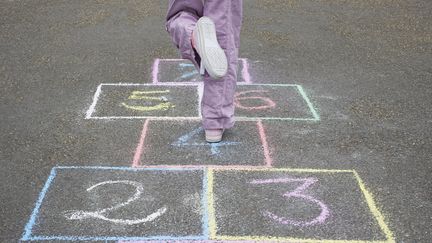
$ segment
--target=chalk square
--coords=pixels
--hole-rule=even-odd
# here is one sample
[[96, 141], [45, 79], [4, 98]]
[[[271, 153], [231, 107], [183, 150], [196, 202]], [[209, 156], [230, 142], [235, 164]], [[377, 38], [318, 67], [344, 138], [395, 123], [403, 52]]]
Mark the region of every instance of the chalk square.
[[320, 119], [316, 110], [301, 85], [289, 84], [242, 84], [237, 87], [237, 91], [235, 96], [236, 112], [236, 116], [238, 120], [280, 120], [319, 121]]
[[203, 239], [207, 238], [207, 214], [205, 192], [206, 175], [201, 169], [150, 168], [110, 167], [54, 167], [41, 193], [22, 237], [22, 241], [47, 240], [92, 241], [97, 240], [186, 240]]
[[233, 170], [218, 168], [209, 170], [208, 180], [209, 188], [209, 216], [210, 238], [217, 240], [254, 240], [265, 241], [269, 240], [304, 242], [394, 242], [393, 235], [386, 224], [382, 215], [377, 208], [371, 195], [356, 172], [349, 170], [282, 169], [245, 169]]
[[[198, 72], [196, 68], [190, 60], [184, 59], [155, 59], [153, 66], [152, 78], [154, 84], [161, 83], [193, 83], [197, 84], [203, 81], [202, 76]], [[239, 58], [238, 65], [238, 78], [237, 82], [242, 83], [250, 83], [249, 67], [247, 58]]]
[[101, 84], [98, 88], [94, 96], [93, 103], [89, 108], [86, 115], [86, 119], [143, 119], [147, 118], [162, 119], [199, 119], [199, 106], [198, 102], [199, 98], [196, 86], [178, 85], [164, 86], [149, 84]]
[[169, 121], [149, 121], [146, 133], [141, 137], [145, 137], [142, 149], [142, 154], [137, 166], [178, 166], [182, 167], [193, 166], [207, 166], [211, 165], [218, 166], [271, 166], [271, 160], [263, 126], [254, 122], [237, 122], [234, 128], [225, 131], [223, 141], [219, 143], [206, 143], [205, 138], [204, 131], [200, 122], [190, 121], [183, 121], [179, 122]]

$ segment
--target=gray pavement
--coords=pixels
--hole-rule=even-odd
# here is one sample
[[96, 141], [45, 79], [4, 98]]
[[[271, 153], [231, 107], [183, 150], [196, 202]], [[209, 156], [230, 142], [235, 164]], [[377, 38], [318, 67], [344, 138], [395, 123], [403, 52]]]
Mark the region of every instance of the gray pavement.
[[227, 133], [224, 145], [203, 144], [198, 114], [199, 78], [187, 62], [174, 60], [179, 57], [164, 28], [164, 17], [167, 1], [133, 0], [88, 1], [32, 0], [0, 0], [0, 109], [1, 147], [0, 241], [120, 241], [124, 240], [168, 242], [223, 241], [341, 242], [432, 242], [432, 236], [432, 110], [432, 1], [425, 0], [245, 0], [240, 55], [246, 61], [241, 63], [237, 103], [239, 120], [236, 127]]

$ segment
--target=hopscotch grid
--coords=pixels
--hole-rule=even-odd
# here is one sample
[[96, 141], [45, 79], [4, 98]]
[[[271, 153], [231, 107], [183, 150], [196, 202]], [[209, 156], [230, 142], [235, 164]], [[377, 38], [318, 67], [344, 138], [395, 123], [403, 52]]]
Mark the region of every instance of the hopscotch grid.
[[[380, 212], [374, 201], [371, 193], [366, 188], [361, 178], [355, 170], [341, 170], [321, 169], [287, 168], [247, 168], [238, 170], [251, 171], [282, 172], [318, 173], [350, 173], [356, 181], [359, 187], [371, 213], [378, 222], [380, 229], [386, 238], [386, 240], [371, 241], [369, 240], [353, 240], [309, 239], [286, 237], [258, 236], [241, 236], [217, 235], [217, 224], [215, 210], [214, 195], [208, 195], [209, 200], [208, 204], [209, 208], [211, 240], [222, 240], [235, 241], [246, 240], [257, 241], [255, 240], [264, 241], [282, 241], [311, 242], [321, 242], [325, 243], [336, 242], [363, 243], [394, 243], [395, 241], [392, 233], [385, 222], [384, 217]], [[230, 171], [230, 169], [224, 168], [208, 168], [208, 191], [213, 194], [214, 180], [214, 173], [217, 171]]]
[[[107, 120], [124, 119], [141, 119], [164, 120], [201, 120], [201, 111], [200, 113], [201, 106], [199, 101], [198, 103], [198, 116], [194, 117], [188, 117], [150, 116], [92, 116], [95, 111], [100, 95], [102, 92], [102, 86], [147, 86], [151, 87], [170, 86], [198, 86], [198, 99], [201, 99], [202, 95], [198, 84], [190, 84], [178, 82], [174, 82], [167, 84], [163, 85], [151, 83], [102, 83], [98, 86], [93, 98], [93, 101], [86, 113], [85, 119]], [[308, 121], [315, 122], [320, 120], [320, 117], [301, 85], [293, 84], [261, 84], [255, 83], [253, 84], [239, 84], [239, 86], [265, 86], [288, 87], [296, 87], [298, 92], [305, 101], [312, 115], [312, 118], [297, 117], [288, 117], [284, 118], [280, 117], [244, 117], [240, 116], [235, 118], [236, 120], [241, 121], [256, 121], [265, 120], [288, 121]]]
[[[214, 189], [214, 173], [218, 171], [232, 171], [234, 168], [228, 168], [223, 166], [217, 167], [206, 166], [205, 168], [199, 167], [190, 168], [170, 167], [151, 167], [143, 168], [121, 167], [87, 166], [55, 166], [52, 170], [39, 196], [29, 221], [26, 226], [21, 241], [38, 240], [202, 240], [206, 241], [210, 238], [212, 240], [241, 241], [255, 241], [257, 240], [266, 242], [273, 241], [322, 242], [338, 242], [361, 243], [369, 242], [374, 243], [386, 243], [395, 242], [393, 234], [388, 227], [383, 216], [374, 202], [372, 194], [367, 190], [363, 181], [355, 170], [312, 169], [310, 168], [271, 168], [265, 167], [257, 168], [252, 166], [234, 169], [240, 171], [288, 172], [313, 173], [348, 173], [352, 174], [359, 186], [366, 202], [372, 214], [379, 224], [381, 230], [387, 238], [386, 240], [373, 241], [353, 240], [327, 240], [307, 239], [284, 237], [250, 236], [239, 236], [217, 235], [217, 226], [215, 210]], [[203, 211], [207, 211], [207, 215], [203, 213], [202, 224], [203, 222], [203, 236], [192, 236], [182, 237], [162, 236], [140, 237], [123, 237], [111, 236], [101, 237], [79, 236], [32, 236], [32, 228], [34, 227], [41, 206], [50, 186], [56, 177], [57, 171], [63, 169], [80, 169], [134, 171], [194, 171], [198, 170], [203, 172], [203, 194], [201, 201], [203, 207]]]

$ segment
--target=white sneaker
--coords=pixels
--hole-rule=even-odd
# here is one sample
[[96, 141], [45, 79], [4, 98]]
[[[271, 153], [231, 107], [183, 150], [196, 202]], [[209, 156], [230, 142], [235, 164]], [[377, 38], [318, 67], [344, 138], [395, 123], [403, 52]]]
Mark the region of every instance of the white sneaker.
[[195, 28], [193, 36], [194, 48], [198, 53], [201, 59], [200, 70], [200, 74], [204, 75], [205, 69], [213, 79], [218, 79], [226, 75], [228, 69], [227, 58], [224, 51], [220, 46], [217, 40], [215, 25], [211, 19], [207, 17], [201, 17], [198, 21]]
[[216, 129], [212, 130], [205, 130], [205, 138], [208, 143], [217, 143], [221, 141], [222, 139], [223, 134], [224, 130], [222, 129]]

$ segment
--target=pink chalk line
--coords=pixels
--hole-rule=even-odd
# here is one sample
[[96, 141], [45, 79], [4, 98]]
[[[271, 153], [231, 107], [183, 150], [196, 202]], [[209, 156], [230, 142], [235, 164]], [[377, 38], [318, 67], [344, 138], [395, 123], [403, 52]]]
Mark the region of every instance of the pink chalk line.
[[[126, 241], [122, 240], [117, 243], [279, 243], [282, 241], [262, 240], [156, 240], [136, 241]], [[288, 243], [288, 242], [292, 243], [296, 243], [296, 241], [284, 241], [282, 242]]]
[[140, 163], [141, 156], [143, 152], [145, 138], [147, 133], [149, 121], [151, 120], [147, 119], [146, 119], [144, 123], [140, 138], [139, 142], [136, 148], [136, 149], [132, 163], [132, 167], [139, 167]]
[[158, 83], [158, 79], [159, 67], [160, 59], [155, 59], [154, 64], [153, 62], [152, 78], [153, 84], [154, 84]]
[[177, 165], [171, 165], [164, 164], [160, 165], [140, 165], [136, 167], [143, 168], [161, 168], [182, 169], [201, 169], [208, 168], [212, 169], [229, 170], [254, 170], [261, 169], [265, 170], [270, 168], [268, 166], [256, 165], [258, 166], [248, 165], [189, 165]]
[[258, 120], [257, 124], [259, 133], [263, 148], [264, 152], [265, 162], [266, 166], [271, 167], [273, 163], [273, 162], [269, 148], [265, 131], [263, 124], [261, 120]]
[[246, 58], [240, 58], [239, 61], [240, 59], [243, 65], [242, 71], [242, 75], [245, 82], [246, 83], [250, 84], [251, 82], [252, 84], [251, 77], [249, 71], [249, 66], [248, 62]]

